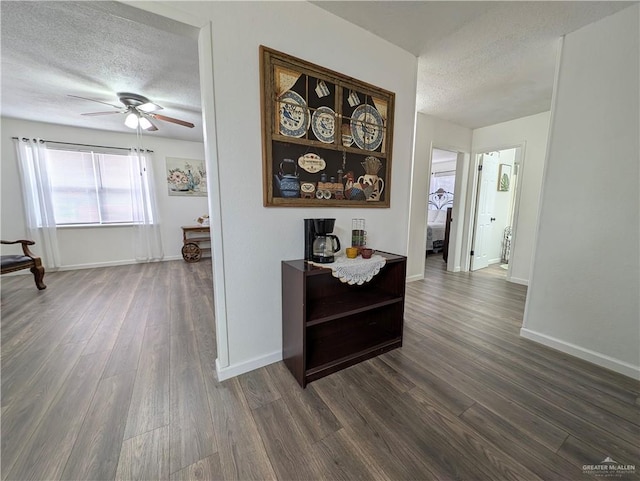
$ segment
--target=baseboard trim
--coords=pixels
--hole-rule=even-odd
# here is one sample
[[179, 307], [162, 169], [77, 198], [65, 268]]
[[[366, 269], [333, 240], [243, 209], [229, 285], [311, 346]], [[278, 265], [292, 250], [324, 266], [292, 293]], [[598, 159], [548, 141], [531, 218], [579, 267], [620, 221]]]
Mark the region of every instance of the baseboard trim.
[[418, 274], [410, 276], [409, 275], [406, 279], [407, 284], [408, 283], [421, 280], [424, 280], [424, 274]]
[[507, 278], [507, 281], [518, 284], [528, 286], [528, 282], [530, 282], [526, 279], [525, 279], [514, 277], [509, 277], [511, 278]]
[[223, 381], [254, 370], [282, 360], [282, 351], [276, 351], [261, 357], [256, 358], [236, 364], [225, 367], [221, 367], [217, 358], [216, 360], [216, 368], [218, 380]]
[[[89, 269], [96, 268], [121, 266], [140, 263], [134, 259], [129, 259], [127, 260], [123, 260], [102, 262], [82, 264], [68, 265], [57, 267], [58, 268], [45, 267], [45, 275], [48, 273], [64, 271]], [[183, 259], [181, 255], [174, 256], [166, 256], [162, 259], [157, 261], [149, 261], [152, 262], [159, 262], [179, 260]], [[5, 274], [5, 276], [22, 275], [33, 275], [28, 269], [11, 273]]]
[[[61, 266], [56, 269], [49, 269], [47, 270], [53, 272], [57, 271], [78, 270], [95, 268], [108, 267], [120, 266], [142, 263], [133, 259], [126, 259], [128, 260], [123, 260], [102, 262], [70, 265]], [[160, 262], [178, 260], [182, 260], [181, 254], [176, 256], [166, 256], [162, 258], [164, 259], [148, 262]]]
[[636, 380], [640, 380], [640, 366], [636, 366], [574, 344], [521, 327], [520, 336], [522, 337], [554, 349], [587, 361], [597, 365], [624, 375]]
[[131, 259], [127, 260], [111, 261], [94, 263], [80, 264], [69, 265], [61, 266], [55, 270], [59, 271], [78, 270], [95, 268], [108, 267], [112, 267], [126, 265], [134, 264], [136, 263], [135, 259]]

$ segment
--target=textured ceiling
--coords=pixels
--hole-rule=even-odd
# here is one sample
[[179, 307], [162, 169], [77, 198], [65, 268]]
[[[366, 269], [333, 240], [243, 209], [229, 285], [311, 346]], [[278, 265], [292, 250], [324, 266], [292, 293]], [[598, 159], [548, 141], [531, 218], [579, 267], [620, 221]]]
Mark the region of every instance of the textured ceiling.
[[313, 1], [316, 5], [370, 31], [419, 57], [418, 74], [417, 110], [469, 128], [477, 128], [550, 110], [558, 40], [562, 36], [637, 2], [557, 1], [544, 2], [532, 1], [494, 2], [472, 1], [468, 2], [448, 1], [381, 1], [377, 2]]
[[89, 117], [81, 113], [115, 110], [103, 104], [67, 97], [72, 94], [119, 105], [116, 92], [133, 92], [146, 97], [165, 108], [158, 113], [194, 123], [193, 129], [155, 120], [159, 130], [144, 135], [199, 141], [203, 140], [198, 68], [197, 29], [117, 2], [59, 2], [1, 1], [0, 6], [1, 22], [2, 116], [112, 131], [133, 132], [123, 124], [125, 116], [121, 114]]
[[[109, 110], [109, 106], [67, 97], [75, 95], [117, 104], [116, 92], [132, 92], [144, 95], [166, 108], [160, 113], [195, 123], [194, 130], [158, 121], [159, 131], [147, 135], [202, 141], [202, 133], [197, 50], [197, 29], [117, 2], [62, 2], [0, 1], [1, 26], [2, 116], [114, 131], [132, 132], [123, 125], [124, 115], [88, 117], [80, 113]], [[313, 3], [384, 38], [419, 57], [417, 107], [419, 111], [474, 129], [550, 109], [557, 40], [561, 36], [628, 6], [628, 2], [580, 2], [388, 1], [362, 2], [322, 1]]]

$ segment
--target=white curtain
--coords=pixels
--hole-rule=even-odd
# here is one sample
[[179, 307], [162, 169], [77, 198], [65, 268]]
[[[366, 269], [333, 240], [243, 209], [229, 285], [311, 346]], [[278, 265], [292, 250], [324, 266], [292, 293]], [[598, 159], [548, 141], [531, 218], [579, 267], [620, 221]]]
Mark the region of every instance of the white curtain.
[[56, 268], [61, 266], [56, 226], [53, 207], [51, 188], [47, 167], [46, 148], [43, 140], [22, 138], [13, 140], [16, 148], [25, 210], [27, 233], [28, 238], [36, 242], [33, 251], [41, 255], [44, 266], [50, 268]]
[[163, 259], [163, 252], [160, 228], [160, 221], [156, 202], [155, 185], [153, 171], [153, 157], [151, 152], [140, 149], [132, 149], [130, 155], [134, 233], [134, 253], [137, 261], [154, 261]]

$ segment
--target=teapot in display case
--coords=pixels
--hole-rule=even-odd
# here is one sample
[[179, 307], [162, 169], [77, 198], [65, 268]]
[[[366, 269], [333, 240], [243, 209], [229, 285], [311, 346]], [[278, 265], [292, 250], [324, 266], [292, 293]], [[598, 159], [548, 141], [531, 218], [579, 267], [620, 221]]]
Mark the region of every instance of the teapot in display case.
[[300, 184], [299, 175], [297, 172], [297, 163], [292, 159], [284, 159], [280, 164], [280, 170], [278, 174], [274, 176], [275, 183], [283, 198], [296, 198], [300, 197]]

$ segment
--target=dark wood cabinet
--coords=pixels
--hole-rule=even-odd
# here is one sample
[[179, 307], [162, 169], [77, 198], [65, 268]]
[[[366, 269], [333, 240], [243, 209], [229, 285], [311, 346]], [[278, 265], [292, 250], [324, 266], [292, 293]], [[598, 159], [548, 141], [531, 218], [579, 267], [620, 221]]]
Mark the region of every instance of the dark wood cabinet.
[[303, 260], [282, 261], [283, 358], [286, 365], [301, 386], [305, 387], [307, 383], [402, 345], [406, 268], [406, 257], [382, 252], [376, 252], [386, 258], [386, 264], [371, 281], [360, 286], [343, 283], [332, 275], [331, 269], [314, 266]]

